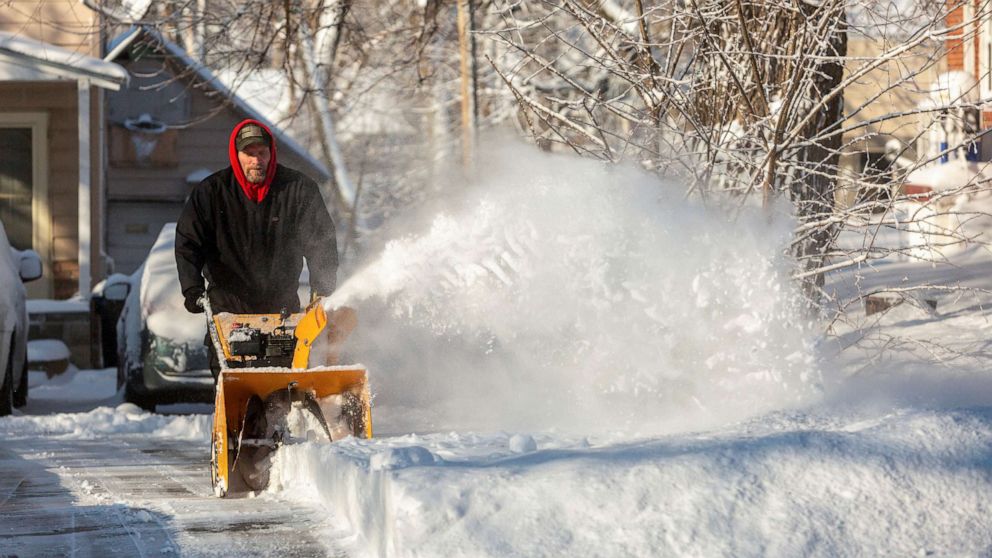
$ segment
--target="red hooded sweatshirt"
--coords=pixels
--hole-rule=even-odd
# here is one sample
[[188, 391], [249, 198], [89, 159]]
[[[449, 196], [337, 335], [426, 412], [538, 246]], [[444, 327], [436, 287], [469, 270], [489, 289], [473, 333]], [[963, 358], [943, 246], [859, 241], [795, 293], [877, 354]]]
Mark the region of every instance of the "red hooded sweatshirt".
[[[234, 127], [229, 140], [229, 159], [236, 179], [247, 197], [258, 204], [264, 199], [268, 192], [276, 172], [276, 148], [274, 136], [266, 125], [256, 120], [246, 119]], [[269, 134], [270, 142], [270, 159], [263, 182], [258, 184], [250, 183], [246, 178], [238, 158], [235, 140], [240, 129], [248, 124], [255, 124], [259, 126]]]

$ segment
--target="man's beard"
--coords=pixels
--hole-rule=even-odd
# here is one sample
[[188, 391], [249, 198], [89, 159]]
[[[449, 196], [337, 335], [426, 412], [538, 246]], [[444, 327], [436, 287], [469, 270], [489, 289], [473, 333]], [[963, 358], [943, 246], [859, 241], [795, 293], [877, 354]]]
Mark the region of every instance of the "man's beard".
[[265, 177], [265, 170], [260, 168], [251, 168], [246, 171], [246, 178], [249, 182], [257, 184], [263, 182]]

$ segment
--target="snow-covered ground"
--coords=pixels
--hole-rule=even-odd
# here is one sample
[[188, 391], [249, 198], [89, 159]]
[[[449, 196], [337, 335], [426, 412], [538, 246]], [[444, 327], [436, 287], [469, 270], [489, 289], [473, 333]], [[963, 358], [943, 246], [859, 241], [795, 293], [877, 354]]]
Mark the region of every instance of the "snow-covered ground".
[[48, 380], [44, 373], [31, 372], [31, 399], [24, 412], [0, 420], [0, 549], [3, 555], [26, 557], [77, 556], [338, 556], [343, 555], [340, 541], [352, 538], [349, 533], [336, 530], [324, 511], [275, 497], [218, 499], [213, 496], [208, 474], [210, 405], [171, 405], [154, 415], [118, 400], [114, 370], [72, 370]]
[[0, 436], [7, 440], [18, 439], [45, 438], [75, 440], [94, 440], [123, 435], [140, 435], [147, 438], [169, 440], [183, 440], [200, 443], [209, 443], [212, 405], [182, 404], [161, 406], [158, 414], [145, 412], [133, 404], [125, 403], [116, 388], [116, 369], [79, 370], [70, 364], [68, 371], [50, 378], [42, 371], [29, 371], [30, 398], [27, 405], [12, 416], [0, 419]]
[[279, 453], [282, 495], [325, 507], [363, 534], [370, 555], [411, 556], [774, 556], [982, 555], [992, 544], [992, 534], [987, 521], [992, 493], [989, 475], [992, 452], [992, 411], [986, 408], [952, 410], [901, 408], [824, 417], [806, 413], [777, 413], [730, 428], [658, 438], [573, 438], [550, 435], [458, 434], [413, 435], [367, 443], [349, 441], [327, 446], [295, 446]]
[[[408, 222], [374, 258], [343, 282], [331, 303], [355, 306], [361, 318], [349, 351], [371, 371], [376, 439], [288, 445], [277, 451], [271, 487], [237, 509], [291, 508], [335, 534], [333, 551], [358, 556], [976, 556], [992, 553], [992, 387], [988, 285], [992, 258], [980, 244], [948, 254], [948, 265], [895, 259], [832, 274], [827, 287], [843, 299], [884, 286], [928, 286], [918, 298], [938, 300], [936, 311], [908, 302], [867, 319], [856, 307], [825, 336], [801, 314], [782, 254], [791, 227], [788, 217], [744, 213], [732, 224], [722, 214], [682, 200], [680, 192], [635, 172], [512, 150], [492, 154], [484, 180], [461, 197]], [[0, 446], [37, 441], [69, 448], [97, 442], [121, 442], [205, 450], [208, 415], [150, 415], [115, 400], [112, 371], [83, 371], [33, 387], [26, 415], [0, 419]], [[181, 530], [204, 499], [186, 500], [184, 511], [121, 491], [114, 496]], [[91, 411], [55, 414], [59, 396], [76, 406], [86, 392]], [[214, 546], [183, 546], [192, 538], [171, 537], [181, 554], [198, 556]], [[196, 489], [207, 492], [206, 468]], [[216, 516], [231, 523], [231, 510]], [[300, 537], [316, 529], [308, 522]]]

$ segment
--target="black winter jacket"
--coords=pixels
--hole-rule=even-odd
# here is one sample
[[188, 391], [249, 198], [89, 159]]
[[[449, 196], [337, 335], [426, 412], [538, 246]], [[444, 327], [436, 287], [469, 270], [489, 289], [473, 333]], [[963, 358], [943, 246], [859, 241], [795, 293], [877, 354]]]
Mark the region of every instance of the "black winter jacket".
[[328, 295], [335, 289], [338, 260], [334, 226], [315, 182], [299, 172], [277, 164], [276, 173], [266, 196], [259, 204], [249, 200], [237, 182], [231, 167], [214, 173], [194, 188], [177, 223], [175, 250], [181, 287], [185, 295], [190, 289], [204, 288], [204, 276], [209, 284], [207, 290], [214, 312], [251, 313], [277, 313], [284, 309], [299, 311], [298, 281], [305, 257], [309, 268], [311, 291], [320, 295]]

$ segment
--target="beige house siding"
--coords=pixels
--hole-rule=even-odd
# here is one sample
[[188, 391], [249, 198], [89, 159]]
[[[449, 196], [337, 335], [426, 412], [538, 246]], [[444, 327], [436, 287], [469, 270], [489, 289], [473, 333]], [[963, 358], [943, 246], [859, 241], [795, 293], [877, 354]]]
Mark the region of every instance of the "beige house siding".
[[[36, 82], [0, 82], [0, 112], [45, 112], [48, 116], [47, 144], [48, 178], [48, 213], [51, 222], [44, 224], [51, 232], [47, 253], [41, 254], [45, 268], [44, 279], [27, 285], [30, 296], [36, 298], [68, 298], [78, 290], [78, 219], [79, 187], [78, 92], [75, 80]], [[0, 8], [0, 30], [13, 33], [92, 56], [99, 56], [98, 15], [77, 0], [10, 0]], [[103, 94], [99, 88], [90, 87], [91, 158], [91, 284], [96, 284], [104, 275], [101, 240], [103, 175], [102, 136], [99, 125], [102, 121]]]
[[[930, 85], [947, 65], [935, 55], [939, 48], [931, 42], [918, 47], [904, 52], [854, 80], [844, 91], [844, 99], [846, 119], [843, 127], [851, 129], [843, 135], [843, 153], [840, 160], [842, 178], [836, 196], [838, 202], [845, 207], [855, 202], [859, 194], [863, 161], [868, 153], [878, 154], [882, 151], [886, 142], [894, 137], [909, 149], [904, 155], [913, 159], [918, 138], [933, 124], [935, 115], [927, 112], [910, 114], [927, 98]], [[881, 41], [862, 37], [849, 37], [846, 78], [866, 64], [894, 47]]]
[[[42, 112], [48, 115], [47, 146], [47, 162], [48, 211], [51, 222], [44, 225], [51, 231], [48, 253], [39, 253], [45, 265], [45, 280], [28, 285], [32, 296], [66, 298], [76, 292], [78, 276], [78, 147], [77, 86], [75, 81], [50, 81], [46, 82], [0, 82], [0, 112], [18, 113], [29, 112]], [[101, 161], [99, 149], [94, 149], [91, 155], [91, 182], [93, 189], [91, 213], [94, 227], [99, 227], [99, 193], [101, 181]], [[92, 243], [93, 279], [101, 278], [103, 271], [102, 260], [99, 256], [102, 244], [96, 235]], [[91, 89], [91, 114], [100, 115], [100, 95]], [[98, 146], [99, 130], [95, 125], [92, 129], [91, 145]]]
[[[849, 116], [844, 126], [852, 126], [878, 119], [883, 121], [871, 123], [845, 134], [845, 144], [859, 140], [862, 148], [875, 147], [881, 148], [888, 139], [895, 137], [908, 144], [914, 142], [921, 131], [933, 121], [933, 115], [928, 113], [891, 117], [886, 116], [915, 110], [928, 96], [927, 90], [946, 65], [933, 54], [938, 50], [934, 44], [926, 44], [908, 51], [860, 77], [845, 89], [845, 111]], [[857, 39], [851, 38], [848, 44], [848, 70], [849, 74], [892, 47], [879, 41], [862, 38]]]
[[99, 56], [99, 40], [97, 30], [98, 16], [78, 0], [6, 0], [0, 9], [0, 30], [21, 34], [27, 37], [93, 56]]

